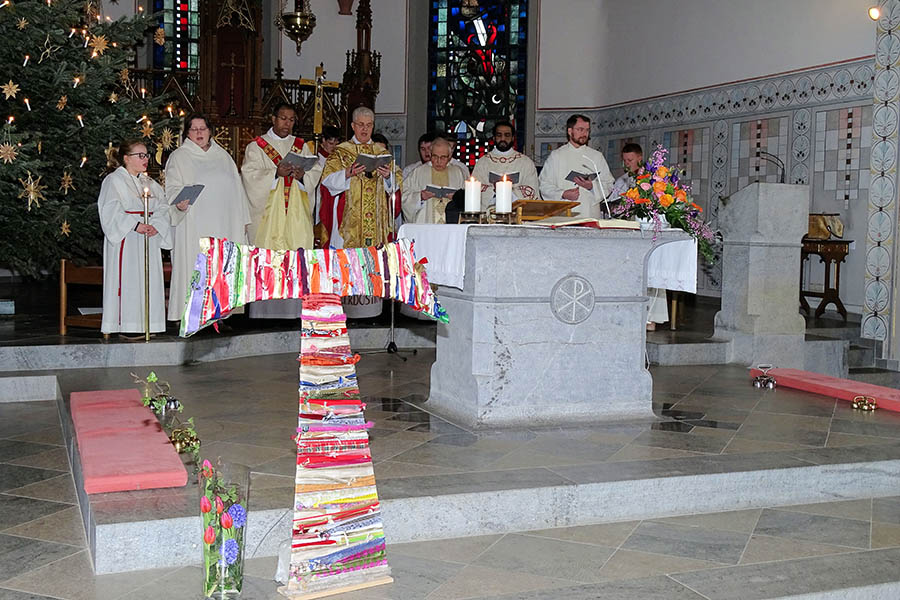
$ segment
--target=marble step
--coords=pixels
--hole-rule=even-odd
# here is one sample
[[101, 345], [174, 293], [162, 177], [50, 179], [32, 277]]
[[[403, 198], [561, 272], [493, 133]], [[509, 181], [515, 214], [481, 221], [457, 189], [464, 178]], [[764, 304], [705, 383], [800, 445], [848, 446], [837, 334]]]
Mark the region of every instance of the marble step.
[[900, 372], [876, 367], [858, 367], [850, 369], [849, 378], [858, 381], [887, 387], [900, 388]]
[[851, 369], [861, 367], [871, 367], [875, 365], [875, 348], [872, 346], [865, 346], [856, 344], [851, 342], [848, 353], [848, 367]]

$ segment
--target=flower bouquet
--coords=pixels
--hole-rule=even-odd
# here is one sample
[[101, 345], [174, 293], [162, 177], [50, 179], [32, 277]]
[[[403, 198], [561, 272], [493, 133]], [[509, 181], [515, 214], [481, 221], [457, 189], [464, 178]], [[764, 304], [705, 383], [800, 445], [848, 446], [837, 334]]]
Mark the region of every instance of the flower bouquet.
[[611, 208], [612, 216], [619, 218], [630, 218], [635, 217], [651, 221], [655, 236], [663, 228], [666, 221], [671, 227], [682, 229], [697, 240], [700, 253], [710, 263], [715, 262], [715, 245], [717, 241], [717, 235], [702, 218], [702, 208], [692, 201], [689, 187], [680, 182], [677, 171], [665, 165], [668, 151], [659, 145], [648, 163], [633, 175], [634, 185], [628, 189], [619, 202]]
[[249, 468], [243, 465], [233, 464], [215, 467], [207, 460], [203, 460], [199, 474], [200, 492], [200, 507], [203, 529], [204, 595], [210, 598], [235, 598], [241, 593], [243, 579], [243, 562], [249, 486]]

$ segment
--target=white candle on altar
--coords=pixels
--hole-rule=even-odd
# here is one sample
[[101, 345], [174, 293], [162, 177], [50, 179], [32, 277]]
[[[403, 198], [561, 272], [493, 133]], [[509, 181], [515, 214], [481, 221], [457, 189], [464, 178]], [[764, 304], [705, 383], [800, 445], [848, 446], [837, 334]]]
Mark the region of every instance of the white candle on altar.
[[469, 179], [465, 181], [465, 194], [464, 211], [471, 213], [481, 212], [481, 183], [472, 176]]
[[495, 186], [496, 204], [496, 208], [495, 209], [497, 213], [508, 213], [512, 212], [512, 181], [508, 180], [505, 174], [502, 179], [496, 182]]

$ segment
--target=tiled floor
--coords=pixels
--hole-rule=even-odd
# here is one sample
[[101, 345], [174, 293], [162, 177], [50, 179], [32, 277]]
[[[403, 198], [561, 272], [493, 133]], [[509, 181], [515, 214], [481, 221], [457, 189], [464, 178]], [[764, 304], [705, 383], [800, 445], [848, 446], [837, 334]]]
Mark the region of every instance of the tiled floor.
[[[502, 598], [741, 599], [765, 598], [896, 580], [900, 564], [900, 497], [738, 511], [388, 546], [395, 584], [339, 597], [422, 599]], [[879, 411], [873, 414], [856, 414], [844, 403], [780, 388], [776, 393], [759, 392], [748, 385], [746, 371], [738, 367], [654, 368], [655, 409], [665, 420], [568, 429], [535, 429], [472, 433], [428, 413], [425, 399], [433, 351], [421, 351], [406, 363], [386, 355], [367, 356], [358, 367], [362, 392], [371, 397], [366, 415], [376, 422], [372, 443], [380, 494], [428, 493], [427, 485], [513, 485], [512, 476], [570, 480], [589, 470], [595, 477], [652, 472], [655, 464], [686, 469], [695, 461], [738, 454], [749, 460], [816, 460], [826, 453], [853, 455], [878, 446], [877, 452], [896, 451], [900, 437], [900, 415]], [[55, 403], [0, 403], [0, 600], [40, 599], [199, 598], [199, 570], [194, 566], [95, 577], [92, 573], [71, 476], [62, 445]], [[205, 453], [253, 465], [253, 508], [289, 506], [293, 472], [291, 425], [296, 409], [296, 357], [281, 355], [159, 369], [186, 405], [185, 416], [196, 415]], [[93, 504], [98, 520], [115, 521], [138, 518], [148, 497], [173, 513], [193, 514], [196, 495], [190, 490], [104, 495]], [[58, 374], [63, 391], [130, 387], [129, 369], [68, 370]], [[244, 599], [278, 599], [272, 579], [276, 559], [250, 560]]]

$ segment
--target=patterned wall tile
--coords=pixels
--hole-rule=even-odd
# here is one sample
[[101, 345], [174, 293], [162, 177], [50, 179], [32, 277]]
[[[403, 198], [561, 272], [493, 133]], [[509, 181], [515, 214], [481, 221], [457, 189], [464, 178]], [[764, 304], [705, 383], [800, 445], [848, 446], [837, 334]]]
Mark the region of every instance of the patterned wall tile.
[[773, 155], [786, 164], [789, 134], [789, 117], [783, 116], [766, 119], [755, 119], [751, 121], [736, 122], [732, 124], [730, 167], [730, 189], [739, 190], [754, 182], [765, 182], [776, 183], [780, 181], [782, 168], [773, 159], [762, 153]]
[[[834, 205], [835, 209], [849, 209], [851, 202], [868, 202], [869, 164], [872, 135], [872, 122], [873, 106], [867, 105], [815, 112], [815, 147], [813, 175], [811, 189], [814, 198], [826, 202], [825, 206]], [[795, 142], [793, 158], [805, 160], [802, 147], [798, 148]]]

